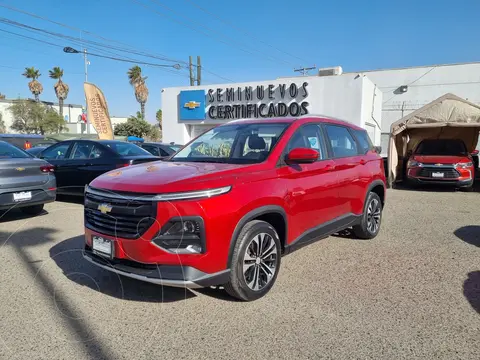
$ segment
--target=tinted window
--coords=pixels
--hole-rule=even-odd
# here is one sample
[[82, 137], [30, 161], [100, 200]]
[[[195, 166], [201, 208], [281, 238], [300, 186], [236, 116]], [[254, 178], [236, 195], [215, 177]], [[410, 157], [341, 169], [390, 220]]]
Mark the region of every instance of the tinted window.
[[152, 145], [142, 145], [142, 149], [143, 148], [152, 154], [156, 156], [160, 156], [159, 152], [157, 147]]
[[11, 158], [30, 158], [33, 157], [26, 152], [13, 145], [9, 144], [10, 143], [0, 141], [0, 159]]
[[466, 155], [467, 151], [466, 147], [463, 141], [459, 140], [441, 139], [436, 139], [434, 140], [425, 140], [420, 143], [415, 153], [419, 155]]
[[318, 125], [314, 124], [310, 124], [312, 125], [307, 125], [300, 128], [296, 131], [290, 140], [287, 146], [287, 150], [288, 152], [296, 148], [311, 148], [317, 150], [319, 153], [319, 161], [327, 158], [326, 146], [325, 141]]
[[66, 154], [70, 146], [70, 143], [62, 143], [64, 144], [60, 144], [54, 145], [46, 149], [42, 152], [41, 157], [48, 160], [52, 160], [65, 159]]
[[351, 135], [346, 127], [333, 125], [326, 125], [325, 127], [332, 149], [334, 157], [339, 158], [344, 157], [355, 156], [358, 154], [357, 145], [355, 141]]
[[159, 148], [160, 154], [160, 156], [168, 156], [171, 154], [169, 153], [163, 149], [161, 148]]
[[151, 153], [134, 144], [126, 142], [122, 142], [118, 141], [119, 142], [103, 142], [103, 144], [107, 146], [113, 150], [113, 151], [122, 156], [140, 156], [151, 155]]
[[373, 145], [370, 138], [365, 130], [354, 130], [355, 135], [358, 141], [360, 148], [360, 153], [363, 154], [367, 153], [368, 151], [373, 149]]
[[97, 144], [89, 142], [77, 142], [73, 147], [70, 157], [72, 159], [91, 159], [98, 158], [102, 156], [104, 152]]
[[178, 152], [174, 156], [170, 161], [209, 162], [240, 163], [258, 163], [264, 161], [270, 153], [273, 147], [289, 124], [283, 123], [254, 123], [252, 124], [237, 124], [223, 125], [210, 130], [202, 134], [191, 143]]

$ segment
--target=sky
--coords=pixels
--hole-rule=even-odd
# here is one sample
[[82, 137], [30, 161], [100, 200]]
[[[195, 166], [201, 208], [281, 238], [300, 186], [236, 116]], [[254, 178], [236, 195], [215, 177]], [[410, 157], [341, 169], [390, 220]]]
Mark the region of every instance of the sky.
[[[21, 75], [25, 67], [35, 66], [42, 74], [39, 80], [44, 86], [41, 100], [55, 101], [54, 80], [48, 78], [48, 70], [57, 65], [64, 69], [64, 81], [71, 87], [66, 103], [83, 104], [84, 61], [81, 54], [68, 54], [61, 51], [66, 45], [80, 50], [85, 47], [89, 53], [88, 80], [101, 88], [107, 99], [111, 116], [127, 117], [136, 113], [140, 108], [126, 74], [133, 63], [96, 57], [92, 54], [114, 57], [118, 59], [147, 62], [155, 65], [141, 65], [150, 93], [146, 106], [147, 120], [154, 123], [156, 111], [161, 108], [161, 88], [189, 85], [187, 64], [189, 56], [201, 56], [203, 70], [202, 84], [219, 84], [274, 79], [278, 77], [299, 75], [292, 70], [299, 67], [320, 67], [341, 66], [345, 72], [389, 68], [480, 61], [480, 23], [478, 19], [480, 0], [460, 0], [455, 2], [443, 0], [405, 0], [401, 1], [353, 0], [324, 1], [320, 0], [304, 0], [300, 2], [281, 0], [252, 0], [232, 1], [210, 0], [75, 0], [68, 1], [44, 0], [0, 0], [0, 92], [8, 98], [32, 97], [28, 89], [28, 80]], [[71, 38], [60, 37], [10, 25], [5, 20], [12, 21]], [[63, 26], [8, 9], [2, 6], [12, 7], [63, 24]], [[47, 44], [16, 35], [12, 33], [52, 43]], [[183, 66], [179, 71], [171, 67], [177, 63]], [[115, 50], [104, 46], [121, 48]], [[140, 52], [149, 56], [139, 56]]]

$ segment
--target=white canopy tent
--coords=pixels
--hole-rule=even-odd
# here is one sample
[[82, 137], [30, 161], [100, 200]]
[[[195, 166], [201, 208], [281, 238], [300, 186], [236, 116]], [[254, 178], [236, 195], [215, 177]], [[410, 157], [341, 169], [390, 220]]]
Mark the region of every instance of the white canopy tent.
[[408, 153], [414, 149], [422, 139], [462, 139], [471, 153], [477, 145], [480, 128], [480, 106], [472, 103], [453, 94], [447, 94], [404, 117], [391, 125], [390, 134], [390, 139], [388, 149], [388, 174], [389, 184], [391, 185], [396, 181], [399, 176], [403, 176], [403, 162]]

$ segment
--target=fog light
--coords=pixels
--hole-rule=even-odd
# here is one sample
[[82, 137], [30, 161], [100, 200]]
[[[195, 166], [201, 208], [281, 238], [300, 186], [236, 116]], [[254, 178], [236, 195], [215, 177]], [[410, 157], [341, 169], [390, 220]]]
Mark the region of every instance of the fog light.
[[163, 226], [161, 231], [159, 231], [152, 241], [156, 245], [169, 252], [177, 254], [202, 254], [205, 250], [205, 239], [203, 219], [199, 217], [180, 218], [180, 217], [171, 220]]

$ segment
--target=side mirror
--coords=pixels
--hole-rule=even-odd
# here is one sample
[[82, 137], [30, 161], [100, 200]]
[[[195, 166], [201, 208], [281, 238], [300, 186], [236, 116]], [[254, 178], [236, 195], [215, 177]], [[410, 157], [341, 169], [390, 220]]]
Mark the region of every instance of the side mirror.
[[295, 148], [288, 153], [286, 157], [286, 162], [289, 163], [312, 163], [318, 160], [319, 156], [319, 152], [313, 149], [309, 148]]
[[472, 151], [471, 155], [472, 154], [473, 155], [478, 155], [479, 154], [479, 150], [475, 149], [477, 150]]
[[376, 153], [381, 154], [382, 150], [382, 147], [380, 146], [375, 146], [374, 148], [375, 152], [378, 152]]

